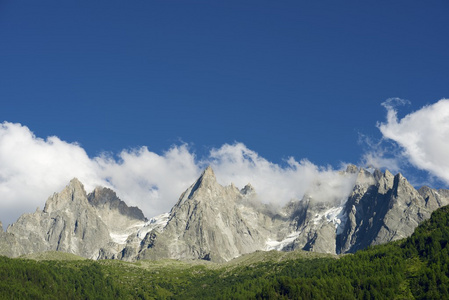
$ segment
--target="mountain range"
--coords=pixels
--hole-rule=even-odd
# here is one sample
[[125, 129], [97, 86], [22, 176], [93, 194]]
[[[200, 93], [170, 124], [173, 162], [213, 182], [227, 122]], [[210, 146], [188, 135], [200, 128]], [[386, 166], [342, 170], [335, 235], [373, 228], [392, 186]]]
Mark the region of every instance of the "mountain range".
[[435, 190], [425, 186], [417, 190], [400, 173], [395, 175], [372, 168], [361, 168], [351, 165], [339, 175], [354, 178], [350, 195], [341, 201], [331, 201], [307, 194], [301, 199], [294, 199], [282, 208], [260, 202], [254, 188], [249, 184], [239, 190], [235, 185], [223, 186], [218, 183], [212, 168], [208, 167], [201, 175], [180, 197], [169, 213], [147, 219], [139, 208], [129, 206], [117, 197], [114, 191], [108, 188], [98, 187], [88, 195], [81, 182], [75, 178], [60, 192], [48, 197], [44, 209], [23, 215], [4, 232], [0, 230], [0, 254], [12, 257], [47, 251], [61, 251], [75, 254], [92, 259], [117, 259], [129, 261], [144, 259], [161, 259], [166, 258], [186, 260], [197, 259], [224, 262], [247, 253], [270, 250], [289, 251], [297, 249], [334, 254], [351, 253], [372, 245], [381, 244], [410, 236], [419, 223], [431, 217], [431, 212], [442, 206], [449, 204], [449, 190]]

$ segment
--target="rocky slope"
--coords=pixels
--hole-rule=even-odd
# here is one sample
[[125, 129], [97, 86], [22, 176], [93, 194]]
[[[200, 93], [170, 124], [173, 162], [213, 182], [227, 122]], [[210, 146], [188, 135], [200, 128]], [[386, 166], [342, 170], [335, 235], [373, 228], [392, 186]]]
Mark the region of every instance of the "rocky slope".
[[449, 190], [436, 190], [426, 187], [416, 190], [400, 173], [394, 176], [387, 171], [360, 169], [350, 165], [341, 175], [354, 179], [354, 186], [348, 198], [338, 203], [305, 195], [303, 199], [293, 200], [284, 207], [277, 210], [258, 201], [256, 192], [250, 184], [240, 190], [233, 185], [224, 187], [218, 184], [212, 169], [208, 167], [196, 182], [191, 185], [181, 196], [170, 212], [147, 220], [139, 208], [126, 206], [111, 189], [98, 188], [88, 195], [79, 181], [75, 179], [61, 192], [49, 198], [43, 211], [23, 215], [4, 232], [0, 232], [0, 254], [12, 256], [45, 251], [63, 251], [95, 259], [120, 259], [125, 260], [169, 258], [178, 259], [202, 259], [218, 262], [227, 261], [235, 257], [258, 250], [280, 250], [287, 251], [297, 249], [334, 254], [352, 252], [370, 245], [383, 243], [409, 236], [420, 222], [430, 217], [432, 211], [449, 203]]

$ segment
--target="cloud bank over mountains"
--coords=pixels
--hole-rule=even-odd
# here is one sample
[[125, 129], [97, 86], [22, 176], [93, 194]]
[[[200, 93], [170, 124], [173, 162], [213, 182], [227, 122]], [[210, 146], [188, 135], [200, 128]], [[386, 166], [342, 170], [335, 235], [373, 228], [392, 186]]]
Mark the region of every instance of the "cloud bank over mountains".
[[[79, 144], [64, 141], [54, 136], [45, 139], [35, 136], [29, 128], [21, 124], [5, 122], [0, 124], [0, 220], [5, 224], [13, 223], [23, 212], [33, 212], [38, 206], [42, 209], [46, 199], [53, 193], [59, 191], [75, 176], [85, 184], [88, 193], [98, 185], [113, 188], [122, 200], [133, 206], [139, 206], [148, 218], [170, 210], [182, 192], [191, 185], [207, 165], [212, 166], [220, 183], [226, 185], [233, 183], [241, 189], [249, 182], [253, 185], [262, 202], [283, 205], [292, 199], [301, 199], [305, 194], [322, 201], [343, 202], [350, 191], [355, 179], [353, 175], [342, 176], [339, 171], [331, 168], [317, 166], [305, 159], [297, 161], [292, 156], [282, 165], [272, 163], [241, 143], [227, 144], [212, 150], [204, 157], [199, 158], [184, 144], [174, 146], [162, 154], [154, 153], [146, 147], [122, 151], [116, 157], [106, 154], [91, 158]], [[396, 146], [400, 151], [392, 155], [385, 150], [381, 143], [376, 145], [362, 157], [362, 162], [399, 171], [406, 161], [449, 184], [449, 100], [445, 99], [398, 119], [395, 105], [403, 101], [396, 99], [383, 103], [387, 110], [387, 120], [377, 125], [383, 136], [383, 142], [388, 141]]]
[[174, 146], [161, 155], [152, 152], [146, 147], [130, 150], [123, 150], [116, 158], [106, 153], [91, 159], [79, 144], [66, 142], [54, 136], [43, 139], [35, 136], [29, 128], [20, 124], [4, 122], [0, 128], [0, 220], [7, 224], [14, 222], [23, 212], [32, 212], [38, 207], [42, 208], [47, 198], [52, 194], [61, 190], [75, 176], [84, 183], [88, 193], [98, 185], [113, 188], [127, 204], [140, 207], [148, 218], [169, 211], [176, 202], [183, 191], [193, 183], [207, 165], [211, 165], [219, 182], [224, 185], [233, 183], [239, 188], [243, 188], [248, 182], [252, 184], [262, 202], [283, 205], [292, 199], [300, 199], [306, 194], [323, 201], [342, 201], [350, 191], [354, 180], [353, 176], [343, 176], [331, 168], [319, 167], [306, 160], [297, 161], [290, 157], [284, 166], [272, 163], [248, 148], [243, 143], [226, 144], [217, 149], [212, 149], [207, 157], [198, 159], [186, 144]]

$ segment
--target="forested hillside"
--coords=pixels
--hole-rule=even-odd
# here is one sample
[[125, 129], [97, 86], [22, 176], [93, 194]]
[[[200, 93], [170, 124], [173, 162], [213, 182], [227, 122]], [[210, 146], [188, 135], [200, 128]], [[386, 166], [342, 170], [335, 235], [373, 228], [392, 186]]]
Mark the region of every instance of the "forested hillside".
[[88, 260], [41, 260], [0, 258], [0, 294], [2, 299], [32, 298], [37, 299], [110, 299], [115, 298], [134, 299], [296, 299], [449, 299], [449, 207], [444, 207], [434, 212], [431, 218], [420, 225], [411, 237], [400, 241], [370, 248], [337, 258], [298, 252], [288, 254], [275, 252], [258, 252], [225, 264], [216, 264], [197, 261], [192, 263], [170, 260], [129, 263], [108, 260], [96, 262]]

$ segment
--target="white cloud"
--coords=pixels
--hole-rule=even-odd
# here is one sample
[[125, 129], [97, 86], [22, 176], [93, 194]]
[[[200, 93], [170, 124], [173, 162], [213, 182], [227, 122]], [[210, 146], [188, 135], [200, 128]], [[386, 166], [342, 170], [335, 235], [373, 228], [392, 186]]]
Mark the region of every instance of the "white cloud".
[[[122, 151], [116, 157], [104, 154], [91, 159], [79, 144], [66, 142], [54, 136], [43, 139], [35, 136], [27, 127], [20, 124], [4, 122], [0, 124], [0, 219], [5, 225], [14, 222], [22, 213], [34, 211], [38, 205], [41, 209], [50, 195], [61, 190], [73, 177], [79, 178], [84, 184], [88, 193], [97, 185], [112, 187], [123, 201], [131, 205], [140, 207], [148, 217], [169, 211], [182, 192], [194, 182], [206, 165], [212, 166], [220, 183], [226, 185], [232, 182], [240, 188], [250, 182], [255, 188], [261, 201], [276, 203], [282, 205], [292, 199], [300, 199], [306, 194], [322, 201], [342, 202], [350, 191], [354, 182], [353, 176], [342, 176], [338, 171], [328, 167], [319, 167], [305, 159], [298, 161], [291, 157], [281, 165], [270, 162], [241, 143], [227, 144], [212, 150], [205, 157], [199, 158], [184, 144], [174, 146], [162, 154], [153, 153], [146, 147]], [[399, 171], [409, 164], [426, 171], [449, 184], [449, 99], [443, 99], [434, 104], [426, 106], [399, 119], [396, 106], [409, 102], [393, 97], [382, 104], [387, 110], [386, 122], [376, 124], [383, 136], [379, 142], [375, 143], [364, 137], [364, 141], [370, 148], [362, 158], [362, 163], [380, 168], [386, 166], [391, 172]]]
[[200, 170], [198, 166], [195, 162], [195, 157], [189, 150], [186, 145], [182, 145], [173, 147], [161, 156], [155, 153], [151, 152], [145, 147], [132, 151], [122, 151], [119, 156], [119, 162], [110, 157], [101, 156], [94, 159], [99, 167], [98, 175], [102, 178], [107, 179], [113, 189], [116, 190], [120, 198], [125, 201], [128, 205], [137, 206], [143, 210], [147, 217], [151, 217], [158, 214], [169, 211], [184, 190], [192, 184], [196, 177], [200, 175]]
[[94, 164], [89, 158], [84, 150], [78, 144], [72, 144], [62, 141], [56, 137], [49, 137], [45, 140], [35, 137], [28, 128], [19, 124], [4, 122], [0, 126], [0, 220], [7, 224], [16, 219], [20, 213], [34, 211], [38, 205], [42, 209], [44, 202], [52, 193], [61, 189], [69, 180], [75, 176], [92, 185], [99, 183], [94, 170]]
[[390, 100], [383, 104], [387, 110], [387, 122], [378, 124], [378, 127], [385, 138], [394, 141], [401, 147], [402, 151], [397, 159], [406, 158], [411, 164], [420, 169], [425, 170], [449, 184], [449, 99], [442, 99], [436, 103], [426, 106], [415, 112], [409, 114], [398, 120], [396, 108]]
[[230, 184], [232, 181], [236, 186], [241, 187], [249, 183], [254, 187], [261, 200], [266, 203], [275, 203], [283, 205], [292, 199], [301, 199], [306, 194], [320, 201], [340, 202], [347, 197], [353, 186], [355, 178], [352, 176], [344, 176], [337, 171], [327, 168], [319, 167], [304, 159], [298, 162], [292, 157], [286, 161], [287, 165], [283, 167], [277, 164], [272, 163], [261, 157], [255, 152], [249, 149], [243, 143], [237, 143], [233, 145], [224, 144], [221, 148], [212, 150], [210, 154], [209, 161], [217, 176], [217, 180], [223, 184]]
[[118, 161], [105, 154], [91, 159], [80, 145], [63, 141], [54, 136], [43, 139], [37, 137], [24, 125], [5, 122], [0, 125], [0, 219], [5, 225], [14, 222], [22, 213], [32, 212], [38, 207], [42, 209], [48, 197], [64, 188], [72, 178], [76, 177], [83, 183], [87, 192], [92, 191], [98, 185], [113, 188], [117, 193], [128, 205], [139, 206], [147, 216], [152, 216], [170, 209], [181, 193], [201, 173], [195, 162], [194, 155], [190, 153], [186, 145], [176, 146], [161, 155], [151, 152], [145, 147], [130, 151], [121, 151]]
[[321, 201], [341, 201], [350, 191], [354, 178], [350, 176], [343, 176], [330, 168], [319, 167], [306, 160], [297, 161], [291, 157], [285, 162], [285, 166], [271, 163], [241, 143], [231, 145], [226, 144], [217, 149], [212, 149], [208, 156], [198, 160], [185, 144], [172, 147], [161, 155], [149, 151], [147, 147], [130, 150], [125, 150], [118, 154], [118, 158], [105, 154], [90, 159], [80, 144], [66, 142], [54, 136], [44, 139], [37, 137], [24, 125], [5, 122], [0, 125], [0, 219], [5, 225], [14, 222], [22, 213], [34, 211], [38, 205], [42, 209], [47, 198], [55, 192], [59, 192], [73, 177], [77, 177], [85, 186], [87, 192], [91, 191], [98, 185], [111, 187], [116, 191], [119, 197], [129, 205], [140, 207], [148, 218], [170, 210], [182, 192], [194, 182], [206, 165], [212, 165], [219, 182], [226, 185], [232, 182], [240, 188], [249, 183], [253, 185], [262, 201], [283, 204], [294, 198], [301, 199], [306, 193]]

